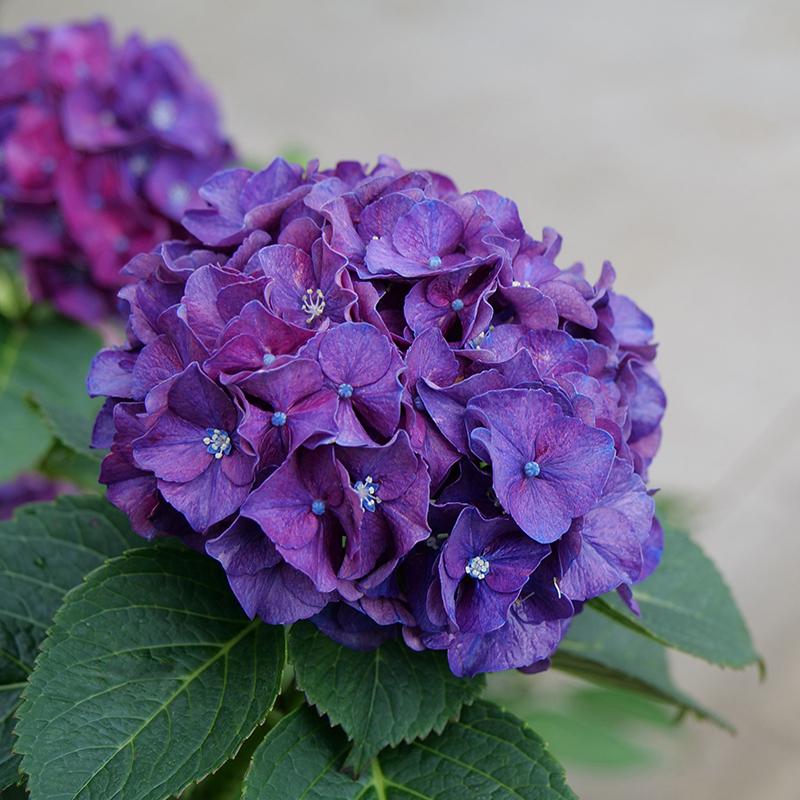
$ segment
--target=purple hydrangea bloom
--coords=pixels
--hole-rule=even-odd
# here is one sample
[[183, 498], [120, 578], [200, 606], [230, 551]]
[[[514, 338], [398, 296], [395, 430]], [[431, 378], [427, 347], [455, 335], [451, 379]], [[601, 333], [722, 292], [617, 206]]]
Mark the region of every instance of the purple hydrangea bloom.
[[469, 507], [460, 514], [449, 537], [442, 547], [439, 571], [444, 607], [450, 621], [463, 633], [485, 633], [503, 626], [507, 619], [510, 606], [517, 598], [533, 572], [550, 552], [550, 548], [536, 542], [523, 534], [513, 521], [504, 516], [485, 520], [475, 508]]
[[148, 538], [173, 534], [218, 560], [245, 612], [275, 625], [308, 619], [337, 641], [363, 650], [400, 636], [410, 648], [445, 650], [452, 670], [461, 675], [515, 668], [531, 673], [543, 669], [584, 601], [615, 589], [630, 600], [630, 586], [655, 570], [664, 543], [646, 474], [659, 445], [665, 398], [655, 370], [652, 320], [629, 299], [616, 293], [611, 264], [605, 263], [595, 284], [588, 282], [582, 266], [557, 267], [561, 237], [546, 228], [541, 241], [526, 233], [514, 202], [488, 190], [461, 194], [451, 180], [435, 172], [409, 171], [386, 156], [373, 169], [348, 161], [324, 171], [313, 161], [304, 169], [278, 159], [262, 171], [233, 170], [216, 175], [200, 189], [207, 206], [187, 213], [184, 224], [200, 242], [169, 241], [131, 260], [120, 296], [128, 311], [127, 344], [98, 353], [88, 379], [90, 393], [107, 397], [95, 428], [95, 444], [110, 448], [101, 473], [111, 501], [127, 512], [137, 532]]
[[147, 44], [135, 33], [117, 46], [105, 21], [25, 30], [17, 36], [0, 36], [0, 68], [3, 78], [0, 93], [0, 200], [5, 208], [0, 225], [0, 244], [20, 250], [23, 269], [32, 297], [52, 302], [60, 311], [83, 322], [96, 323], [116, 310], [114, 294], [130, 278], [119, 271], [133, 256], [180, 232], [179, 222], [186, 209], [202, 204], [197, 189], [210, 175], [232, 160], [232, 149], [221, 133], [215, 100], [176, 47], [166, 42]]
[[22, 473], [11, 481], [0, 484], [0, 520], [11, 519], [16, 509], [24, 504], [52, 500], [61, 495], [74, 494], [79, 491], [76, 487], [66, 481], [54, 480], [36, 473]]
[[558, 539], [566, 532], [572, 521], [590, 510], [598, 500], [608, 477], [614, 456], [613, 440], [607, 433], [591, 427], [574, 418], [564, 416], [560, 406], [546, 392], [539, 389], [508, 389], [491, 391], [473, 398], [467, 406], [468, 416], [475, 425], [469, 434], [472, 450], [491, 464], [494, 490], [502, 506], [524, 532], [537, 541], [549, 543]]

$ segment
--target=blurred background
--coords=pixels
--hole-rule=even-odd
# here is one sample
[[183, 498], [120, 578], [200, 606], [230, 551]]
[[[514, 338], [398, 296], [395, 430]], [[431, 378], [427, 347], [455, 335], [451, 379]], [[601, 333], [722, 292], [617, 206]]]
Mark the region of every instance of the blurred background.
[[[658, 361], [669, 398], [663, 447], [652, 472], [652, 482], [685, 502], [693, 534], [719, 566], [733, 588], [769, 669], [762, 685], [755, 670], [723, 673], [688, 658], [674, 658], [676, 678], [690, 693], [728, 718], [740, 729], [737, 737], [689, 720], [678, 733], [651, 707], [632, 708], [622, 731], [618, 703], [606, 693], [581, 690], [554, 675], [530, 677], [532, 718], [569, 766], [573, 786], [584, 798], [797, 798], [800, 794], [800, 645], [796, 575], [800, 562], [800, 385], [797, 348], [800, 330], [796, 287], [800, 225], [800, 5], [789, 0], [677, 2], [659, 4], [637, 0], [536, 4], [528, 1], [428, 0], [285, 0], [92, 2], [83, 0], [0, 0], [0, 27], [8, 32], [30, 23], [108, 16], [120, 37], [132, 30], [176, 40], [220, 97], [227, 129], [249, 162], [265, 162], [277, 153], [319, 156], [325, 167], [344, 157], [372, 162], [381, 151], [396, 155], [406, 166], [436, 169], [452, 175], [463, 189], [492, 188], [515, 199], [530, 232], [552, 225], [566, 237], [561, 265], [581, 259], [595, 277], [604, 258], [612, 260], [619, 273], [618, 286], [654, 316], [661, 345]], [[564, 720], [564, 705], [579, 709], [599, 745], [589, 752]]]

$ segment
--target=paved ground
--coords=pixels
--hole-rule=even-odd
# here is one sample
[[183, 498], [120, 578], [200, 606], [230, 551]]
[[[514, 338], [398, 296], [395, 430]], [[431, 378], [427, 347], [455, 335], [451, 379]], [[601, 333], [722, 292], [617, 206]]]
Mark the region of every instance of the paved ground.
[[663, 347], [659, 360], [671, 401], [663, 451], [653, 476], [665, 489], [687, 493], [697, 507], [696, 535], [722, 568], [746, 611], [771, 673], [762, 687], [754, 674], [719, 674], [687, 660], [676, 665], [688, 688], [737, 722], [741, 732], [736, 739], [693, 724], [657, 773], [623, 780], [579, 776], [575, 784], [585, 798], [704, 798], [793, 800], [800, 795], [800, 651], [796, 572], [800, 563], [800, 454], [797, 287], [800, 178], [800, 5], [787, 0], [644, 3], [634, 0], [558, 4], [465, 0], [235, 2], [90, 2], [86, 0], [0, 0], [0, 23], [6, 30], [26, 22], [108, 13], [123, 32], [133, 28], [178, 39], [222, 97], [230, 130], [246, 154], [263, 159], [291, 144], [318, 154], [325, 163], [344, 156], [368, 160], [384, 150], [415, 166], [434, 166], [455, 176], [464, 188], [490, 186], [517, 199], [530, 229], [552, 224], [566, 236], [565, 257], [585, 260], [595, 271], [606, 256], [616, 263], [623, 287], [654, 315]]

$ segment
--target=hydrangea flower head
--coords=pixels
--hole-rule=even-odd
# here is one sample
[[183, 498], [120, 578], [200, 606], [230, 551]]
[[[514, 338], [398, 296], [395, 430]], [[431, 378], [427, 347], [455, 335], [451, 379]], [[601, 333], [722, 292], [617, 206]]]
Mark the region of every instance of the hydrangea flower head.
[[126, 269], [135, 282], [120, 292], [129, 309], [127, 346], [99, 352], [89, 378], [90, 393], [108, 398], [95, 428], [95, 444], [111, 448], [101, 474], [111, 500], [126, 512], [142, 536], [176, 535], [220, 562], [245, 612], [275, 625], [311, 618], [323, 632], [348, 646], [366, 648], [400, 636], [410, 648], [446, 650], [452, 671], [461, 675], [504, 669], [542, 670], [585, 600], [616, 589], [623, 595], [656, 568], [663, 543], [646, 474], [659, 443], [665, 398], [657, 377], [651, 319], [614, 288], [615, 272], [607, 262], [593, 284], [580, 265], [556, 266], [562, 239], [549, 228], [538, 239], [524, 229], [514, 202], [489, 190], [461, 193], [450, 179], [436, 172], [407, 170], [386, 156], [371, 169], [350, 160], [324, 171], [313, 161], [304, 170], [278, 159], [262, 171], [234, 170], [217, 174], [200, 189], [207, 206], [187, 212], [183, 222], [197, 241], [169, 242], [133, 259]]
[[148, 44], [135, 34], [116, 46], [106, 23], [100, 21], [26, 30], [16, 36], [0, 36], [0, 71], [3, 77], [0, 92], [0, 244], [19, 250], [32, 297], [52, 301], [63, 313], [85, 322], [97, 322], [115, 309], [115, 293], [125, 281], [119, 270], [135, 255], [180, 232], [179, 221], [187, 208], [202, 204], [197, 189], [203, 181], [232, 159], [232, 150], [220, 131], [216, 101], [176, 48], [168, 43]]

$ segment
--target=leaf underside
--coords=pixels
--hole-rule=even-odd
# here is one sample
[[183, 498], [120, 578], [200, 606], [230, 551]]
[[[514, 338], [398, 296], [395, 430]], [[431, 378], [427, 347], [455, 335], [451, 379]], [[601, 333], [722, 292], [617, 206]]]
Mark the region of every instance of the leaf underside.
[[742, 668], [757, 662], [760, 658], [755, 651], [745, 623], [728, 587], [713, 563], [687, 534], [677, 529], [665, 528], [665, 547], [661, 565], [647, 580], [634, 588], [633, 593], [641, 611], [640, 618], [634, 615], [616, 594], [609, 594], [589, 602], [592, 606], [620, 623], [648, 636], [664, 645], [676, 648], [720, 666]]
[[700, 719], [709, 719], [729, 731], [734, 732], [730, 723], [698, 703], [675, 686], [670, 675], [666, 652], [661, 644], [613, 621], [588, 605], [573, 621], [569, 631], [552, 660], [553, 667], [598, 684], [631, 690], [692, 713]]

